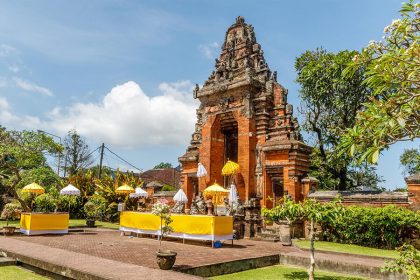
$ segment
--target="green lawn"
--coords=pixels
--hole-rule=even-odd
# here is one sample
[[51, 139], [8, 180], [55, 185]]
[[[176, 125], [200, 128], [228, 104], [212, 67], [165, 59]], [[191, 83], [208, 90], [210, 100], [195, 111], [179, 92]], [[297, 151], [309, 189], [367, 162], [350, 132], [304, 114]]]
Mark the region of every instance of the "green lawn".
[[[315, 250], [319, 249], [320, 250], [356, 254], [371, 256], [380, 257], [396, 258], [400, 254], [395, 250], [378, 249], [349, 244], [343, 244], [331, 242], [321, 241], [315, 241]], [[309, 240], [293, 240], [293, 244], [298, 247], [305, 249], [309, 249], [310, 245]]]
[[[119, 228], [119, 224], [115, 223], [104, 222], [96, 221], [95, 225], [96, 224], [99, 227], [106, 228], [117, 229]], [[86, 221], [83, 219], [71, 219], [69, 222], [69, 226], [72, 227], [86, 226]], [[9, 226], [12, 226], [19, 227], [19, 221], [9, 221]], [[6, 221], [2, 220], [0, 220], [0, 228], [3, 228], [1, 227], [6, 226]]]
[[[115, 229], [119, 229], [119, 225], [118, 223], [114, 223], [97, 221], [96, 220], [95, 225], [98, 227]], [[69, 222], [69, 226], [72, 227], [86, 226], [86, 220], [82, 219], [71, 219]]]
[[[276, 280], [283, 279], [304, 280], [309, 279], [306, 270], [307, 269], [291, 267], [282, 265], [277, 265], [268, 267], [244, 271], [242, 272], [218, 276], [210, 278], [216, 280], [227, 280], [231, 279], [238, 280], [249, 280], [260, 279], [269, 280], [274, 279]], [[320, 280], [361, 280], [366, 278], [355, 277], [347, 275], [340, 274], [321, 271], [315, 270], [315, 279]]]
[[1, 279], [4, 280], [41, 280], [50, 279], [34, 273], [31, 271], [22, 268], [17, 266], [2, 266], [4, 267], [0, 267], [0, 271]]

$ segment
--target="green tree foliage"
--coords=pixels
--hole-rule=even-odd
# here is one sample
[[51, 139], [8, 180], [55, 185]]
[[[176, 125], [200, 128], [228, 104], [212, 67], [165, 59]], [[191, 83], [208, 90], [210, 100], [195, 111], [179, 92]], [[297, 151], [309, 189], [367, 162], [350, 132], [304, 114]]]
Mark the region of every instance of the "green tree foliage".
[[[335, 54], [322, 49], [318, 49], [314, 51], [307, 51], [296, 59], [295, 68], [298, 74], [297, 81], [301, 85], [300, 93], [302, 104], [300, 109], [305, 115], [303, 129], [314, 136], [315, 148], [311, 156], [311, 175], [317, 177], [320, 181], [320, 189], [336, 189], [343, 190], [358, 187], [358, 183], [363, 182], [362, 175], [369, 177], [369, 186], [376, 186], [376, 182], [380, 179], [375, 174], [375, 170], [353, 165], [351, 157], [338, 155], [337, 151], [341, 136], [345, 131], [355, 125], [355, 116], [371, 94], [370, 88], [363, 84], [365, 69], [362, 65], [355, 70], [353, 76], [343, 76], [342, 72], [346, 69], [357, 52], [353, 51], [342, 51]], [[353, 179], [353, 175], [358, 176]]]
[[413, 175], [419, 172], [420, 172], [420, 149], [405, 149], [403, 153], [400, 157], [400, 162], [401, 164], [404, 168], [404, 173], [409, 175]]
[[[398, 141], [406, 141], [420, 137], [420, 94], [419, 90], [420, 80], [420, 46], [419, 42], [420, 20], [419, 4], [412, 1], [404, 3], [401, 11], [401, 19], [395, 20], [384, 29], [384, 40], [379, 42], [371, 41], [367, 47], [363, 49], [362, 53], [354, 56], [353, 61], [344, 73], [345, 77], [357, 76], [360, 67], [366, 67], [366, 78], [363, 84], [370, 87], [373, 91], [369, 101], [365, 103], [363, 109], [357, 115], [355, 126], [348, 130], [342, 141], [341, 148], [361, 161], [366, 160], [372, 163], [377, 162], [381, 150]], [[349, 92], [353, 95], [357, 90]]]
[[164, 169], [173, 168], [172, 164], [167, 162], [162, 162], [157, 165], [152, 168], [154, 169]]
[[48, 165], [44, 154], [56, 154], [62, 151], [62, 146], [54, 142], [52, 138], [44, 134], [30, 131], [8, 131], [4, 128], [0, 127], [0, 179], [1, 185], [5, 188], [7, 193], [11, 195], [21, 203], [23, 209], [27, 211], [31, 210], [29, 204], [25, 201], [24, 196], [19, 195], [20, 189], [26, 183], [30, 183], [34, 181], [48, 188], [55, 184], [59, 181], [58, 177], [52, 171]]
[[102, 179], [94, 178], [95, 192], [92, 198], [98, 199], [97, 203], [101, 205], [101, 219], [108, 221], [114, 221], [118, 219], [118, 213], [117, 211], [118, 203], [123, 202], [126, 204], [126, 208], [130, 208], [134, 207], [134, 201], [129, 199], [129, 196], [125, 194], [118, 194], [115, 190], [120, 186], [124, 184], [134, 187], [140, 186], [144, 183], [141, 179], [132, 172], [122, 172], [118, 170], [116, 171], [115, 178], [109, 175], [102, 176]]
[[89, 150], [89, 148], [84, 139], [78, 134], [76, 130], [70, 130], [67, 134], [64, 140], [64, 146], [65, 160], [63, 168], [65, 168], [66, 172], [70, 175], [76, 174], [77, 172], [87, 168], [93, 163], [93, 159]]
[[420, 251], [415, 248], [411, 245], [405, 244], [397, 249], [400, 253], [399, 257], [395, 260], [386, 262], [384, 267], [380, 270], [384, 271], [395, 272], [406, 273], [408, 280], [416, 280], [420, 279]]
[[283, 204], [271, 209], [262, 209], [262, 214], [268, 219], [274, 221], [286, 220], [290, 223], [297, 220], [306, 220], [310, 222], [309, 234], [310, 244], [310, 265], [308, 269], [309, 279], [314, 280], [315, 258], [315, 251], [314, 244], [316, 236], [316, 231], [315, 224], [323, 222], [331, 222], [334, 220], [339, 218], [343, 213], [341, 204], [334, 201], [322, 204], [315, 200], [306, 200], [303, 202], [298, 203], [291, 200], [286, 200]]

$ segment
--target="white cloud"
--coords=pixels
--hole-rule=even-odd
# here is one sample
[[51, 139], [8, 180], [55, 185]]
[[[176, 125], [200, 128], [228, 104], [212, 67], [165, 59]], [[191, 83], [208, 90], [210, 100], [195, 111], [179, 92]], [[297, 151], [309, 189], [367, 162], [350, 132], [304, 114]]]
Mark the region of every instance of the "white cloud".
[[145, 94], [137, 83], [130, 81], [116, 86], [98, 103], [76, 103], [66, 108], [55, 108], [50, 114], [51, 120], [46, 122], [44, 126], [59, 133], [63, 134], [73, 128], [86, 137], [96, 141], [126, 147], [137, 147], [142, 145], [167, 144], [186, 144], [189, 139], [194, 128], [195, 118], [195, 111], [198, 105], [191, 95], [193, 84], [189, 81], [184, 81], [173, 83], [161, 83], [158, 88], [162, 91], [161, 95], [151, 97]]
[[0, 97], [0, 122], [5, 123], [6, 123], [12, 120], [13, 118], [13, 117], [10, 111], [10, 106], [6, 98], [2, 97]]
[[218, 53], [218, 51], [220, 47], [219, 43], [215, 42], [204, 45], [200, 44], [198, 48], [199, 48], [200, 52], [208, 59], [213, 59], [217, 57]]
[[28, 91], [39, 93], [46, 96], [53, 96], [53, 95], [52, 91], [47, 88], [43, 87], [31, 82], [23, 80], [19, 78], [15, 78], [12, 80], [14, 80], [17, 87], [22, 89]]
[[65, 108], [57, 107], [46, 113], [44, 119], [34, 116], [13, 116], [10, 107], [5, 98], [0, 99], [0, 122], [21, 129], [40, 129], [53, 132], [58, 135], [63, 135], [71, 129], [75, 129], [82, 135], [92, 141], [99, 143], [104, 143], [127, 148], [133, 148], [145, 145], [151, 146], [156, 145], [187, 145], [193, 131], [196, 118], [195, 112], [199, 104], [192, 97], [193, 84], [189, 81], [182, 81], [171, 83], [164, 82], [159, 85], [160, 95], [152, 96], [146, 95], [137, 83], [130, 81], [116, 86], [97, 103], [75, 103]]
[[0, 57], [7, 57], [11, 55], [16, 53], [18, 51], [15, 48], [9, 45], [5, 44], [0, 44]]

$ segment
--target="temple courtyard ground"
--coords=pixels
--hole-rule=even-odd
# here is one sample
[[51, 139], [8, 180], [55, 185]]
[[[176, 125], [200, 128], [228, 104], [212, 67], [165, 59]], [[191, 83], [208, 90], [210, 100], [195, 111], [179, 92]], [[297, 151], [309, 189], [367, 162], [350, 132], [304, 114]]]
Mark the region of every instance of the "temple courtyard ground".
[[[159, 241], [150, 237], [141, 238], [127, 235], [121, 236], [118, 230], [104, 229], [78, 230], [67, 235], [26, 236], [18, 235], [10, 237], [0, 237], [0, 251], [11, 257], [17, 258], [20, 263], [71, 278], [84, 279], [196, 279], [200, 277], [207, 277], [278, 264], [306, 266], [309, 261], [308, 252], [294, 247], [287, 247], [277, 243], [248, 240], [235, 240], [233, 246], [229, 242], [225, 242], [221, 248], [211, 248], [210, 243], [186, 241], [185, 245], [181, 240], [162, 241], [162, 248], [172, 250], [178, 253], [174, 270], [170, 271], [163, 271], [158, 268], [155, 253], [159, 248]], [[380, 274], [379, 269], [384, 264], [384, 259], [378, 258], [345, 254], [318, 252], [316, 256], [319, 269], [351, 274], [355, 274], [373, 279], [400, 279], [399, 277]]]

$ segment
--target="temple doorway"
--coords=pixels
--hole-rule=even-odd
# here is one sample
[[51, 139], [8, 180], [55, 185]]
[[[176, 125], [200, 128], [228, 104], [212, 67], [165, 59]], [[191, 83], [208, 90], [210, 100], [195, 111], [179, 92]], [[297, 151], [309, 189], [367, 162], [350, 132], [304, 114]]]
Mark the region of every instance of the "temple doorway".
[[[238, 162], [238, 126], [237, 122], [234, 118], [232, 113], [224, 114], [221, 119], [221, 131], [223, 135], [224, 141], [224, 160], [223, 165], [229, 160], [234, 162]], [[228, 178], [224, 177], [224, 184], [227, 188], [232, 182]]]
[[285, 193], [284, 190], [284, 186], [283, 179], [279, 178], [273, 178], [272, 182], [273, 186], [272, 188], [273, 190], [273, 206], [279, 205]]

